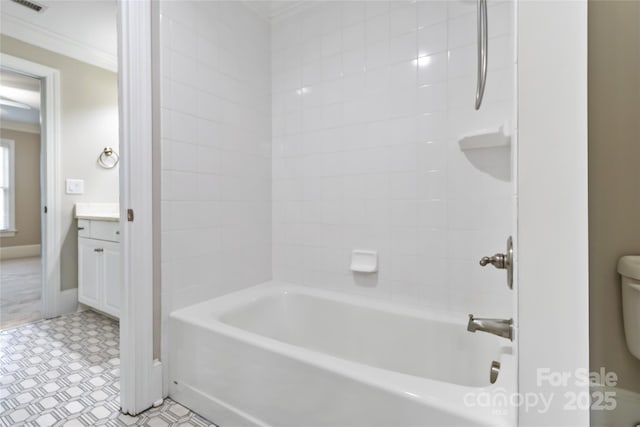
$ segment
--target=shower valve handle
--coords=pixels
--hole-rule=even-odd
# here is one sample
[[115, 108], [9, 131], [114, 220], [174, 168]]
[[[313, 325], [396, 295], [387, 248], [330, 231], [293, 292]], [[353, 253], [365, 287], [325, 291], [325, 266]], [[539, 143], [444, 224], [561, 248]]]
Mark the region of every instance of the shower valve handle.
[[490, 257], [486, 256], [480, 259], [480, 266], [485, 266], [491, 263], [495, 267], [500, 269], [504, 269], [507, 267], [506, 262], [506, 255], [504, 254], [498, 253]]
[[513, 243], [510, 235], [507, 240], [507, 248], [506, 253], [496, 253], [495, 255], [482, 257], [479, 262], [482, 267], [486, 266], [490, 264], [499, 269], [505, 269], [507, 273], [507, 284], [509, 289], [513, 289]]

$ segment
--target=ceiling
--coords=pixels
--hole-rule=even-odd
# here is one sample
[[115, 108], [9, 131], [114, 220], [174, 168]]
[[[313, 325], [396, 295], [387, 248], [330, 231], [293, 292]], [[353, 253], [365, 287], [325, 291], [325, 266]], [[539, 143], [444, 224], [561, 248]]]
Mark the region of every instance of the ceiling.
[[40, 80], [20, 74], [4, 70], [0, 70], [0, 120], [27, 123], [39, 126], [40, 120]]
[[0, 0], [0, 32], [21, 40], [113, 71], [117, 71], [117, 0], [30, 0], [45, 7], [42, 11], [36, 12], [9, 0]]

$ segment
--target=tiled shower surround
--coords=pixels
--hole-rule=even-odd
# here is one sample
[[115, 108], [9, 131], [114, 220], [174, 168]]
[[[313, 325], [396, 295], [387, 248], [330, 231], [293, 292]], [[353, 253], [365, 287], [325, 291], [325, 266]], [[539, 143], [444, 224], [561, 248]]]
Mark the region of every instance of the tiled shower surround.
[[[510, 315], [512, 293], [507, 290], [505, 272], [478, 266], [480, 257], [504, 251], [506, 239], [513, 228], [514, 189], [509, 148], [495, 148], [462, 152], [457, 139], [467, 134], [513, 124], [514, 102], [513, 6], [510, 2], [489, 2], [489, 71], [484, 102], [479, 112], [474, 111], [476, 76], [476, 1], [324, 2], [276, 22], [272, 25], [273, 204], [274, 278], [312, 286], [367, 293], [440, 309], [496, 316]], [[350, 251], [355, 248], [379, 250], [380, 270], [376, 276], [357, 276], [349, 271]]]
[[[274, 278], [304, 285], [373, 295], [433, 308], [496, 317], [511, 315], [511, 292], [507, 290], [505, 272], [478, 266], [479, 257], [504, 251], [506, 238], [512, 231], [515, 199], [513, 151], [505, 147], [462, 152], [457, 140], [468, 133], [514, 126], [514, 31], [512, 27], [513, 3], [489, 1], [489, 72], [482, 110], [474, 111], [476, 76], [476, 1], [306, 2], [269, 22], [257, 15], [247, 2], [161, 1], [161, 39], [163, 313], [180, 307]], [[355, 275], [349, 271], [351, 249], [378, 250], [381, 270], [375, 275]]]
[[162, 262], [164, 313], [244, 287], [271, 279], [271, 93], [269, 24], [257, 16], [240, 2], [212, 1], [162, 1], [160, 8], [162, 138]]

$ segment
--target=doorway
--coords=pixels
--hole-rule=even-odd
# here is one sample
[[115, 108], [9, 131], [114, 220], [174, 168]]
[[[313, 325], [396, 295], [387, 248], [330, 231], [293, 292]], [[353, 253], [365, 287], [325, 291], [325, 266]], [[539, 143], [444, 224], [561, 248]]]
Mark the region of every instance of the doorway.
[[[120, 201], [122, 265], [123, 294], [120, 321], [121, 390], [120, 403], [123, 412], [137, 413], [160, 401], [163, 395], [163, 364], [154, 348], [159, 348], [161, 330], [158, 318], [154, 326], [152, 313], [158, 313], [159, 307], [146, 303], [154, 298], [153, 256], [148, 249], [157, 244], [151, 241], [153, 217], [151, 198], [153, 191], [151, 171], [151, 57], [151, 2], [133, 2], [106, 0], [85, 3], [71, 2], [55, 2], [38, 11], [28, 10], [23, 5], [10, 2], [2, 8], [3, 30], [0, 36], [0, 62], [3, 66], [18, 70], [36, 69], [29, 74], [43, 77], [46, 105], [42, 110], [53, 114], [43, 121], [47, 147], [46, 163], [55, 167], [48, 168], [43, 180], [56, 191], [43, 191], [43, 206], [49, 208], [45, 217], [48, 225], [43, 233], [44, 247], [58, 249], [59, 256], [43, 257], [45, 268], [43, 276], [48, 282], [47, 291], [42, 295], [46, 311], [42, 317], [50, 318], [69, 310], [74, 310], [78, 302], [78, 291], [70, 274], [78, 270], [59, 249], [64, 245], [77, 248], [77, 222], [73, 215], [74, 204], [68, 204], [64, 185], [67, 178], [82, 178], [83, 171], [66, 174], [67, 154], [75, 158], [88, 153], [91, 157], [83, 165], [93, 169], [100, 153], [108, 146], [117, 150], [122, 157], [119, 166], [109, 171], [120, 175]], [[108, 133], [96, 131], [84, 115], [78, 122], [90, 128], [69, 135], [66, 121], [67, 85], [76, 85], [75, 94], [85, 96], [95, 89], [95, 83], [88, 79], [70, 77], [72, 72], [89, 64], [116, 77], [119, 94], [120, 124], [115, 124], [116, 133], [109, 142], [97, 147], [90, 145]], [[76, 149], [64, 149], [53, 144], [53, 140], [70, 141], [71, 137], [85, 143]], [[117, 114], [118, 106], [110, 110]], [[85, 180], [86, 188], [93, 184]], [[110, 173], [102, 170], [102, 177]], [[106, 37], [95, 37], [107, 33]]]
[[38, 78], [2, 68], [0, 72], [0, 329], [40, 320], [43, 315], [43, 302], [41, 214], [41, 82]]
[[[60, 292], [60, 274], [59, 237], [60, 231], [59, 180], [59, 156], [60, 78], [58, 70], [2, 52], [0, 56], [1, 68], [25, 79], [32, 79], [32, 88], [38, 81], [39, 95], [30, 101], [31, 105], [38, 106], [38, 121], [39, 145], [37, 159], [39, 178], [35, 183], [28, 177], [24, 180], [30, 182], [34, 194], [27, 195], [31, 199], [35, 199], [36, 208], [30, 207], [30, 214], [38, 217], [37, 224], [40, 240], [38, 245], [23, 245], [18, 249], [1, 249], [5, 254], [9, 253], [8, 258], [26, 258], [40, 256], [40, 275], [41, 291], [40, 318], [51, 318], [63, 313], [75, 311], [77, 307], [77, 293]], [[23, 213], [9, 212], [6, 217], [15, 218]], [[15, 227], [15, 220], [8, 219], [9, 227]], [[11, 191], [6, 192], [11, 197]], [[11, 235], [11, 231], [6, 232]]]
[[[24, 71], [42, 77], [46, 103], [43, 125], [47, 146], [45, 183], [42, 206], [47, 208], [43, 239], [51, 243], [42, 246], [56, 249], [59, 254], [43, 257], [46, 265], [43, 276], [48, 282], [43, 298], [46, 311], [42, 317], [50, 318], [75, 309], [80, 298], [77, 286], [78, 268], [64, 248], [78, 250], [79, 231], [75, 210], [78, 202], [116, 202], [120, 199], [120, 232], [122, 292], [119, 341], [121, 366], [120, 403], [122, 412], [136, 414], [162, 399], [162, 363], [153, 352], [153, 338], [158, 339], [159, 330], [152, 327], [152, 305], [140, 302], [152, 301], [152, 279], [149, 248], [150, 244], [151, 210], [147, 200], [152, 191], [149, 171], [151, 136], [150, 129], [151, 97], [150, 88], [139, 82], [150, 82], [150, 2], [116, 2], [108, 0], [80, 5], [74, 2], [59, 2], [39, 15], [38, 25], [47, 30], [65, 32], [66, 38], [55, 41], [74, 40], [72, 44], [53, 43], [48, 31], [24, 35], [22, 22], [35, 18], [12, 4], [1, 11], [3, 19], [11, 25], [3, 25], [0, 48], [0, 62], [3, 66]], [[93, 74], [111, 79], [110, 87], [120, 88], [120, 92], [104, 89], [99, 94], [112, 93], [112, 101], [88, 112], [84, 109], [71, 109], [79, 114], [74, 124], [84, 126], [82, 130], [69, 133], [67, 106], [72, 97], [85, 99], [84, 107], [100, 97], [92, 96], [101, 84], [96, 81], [73, 73], [93, 65]], [[97, 166], [99, 156], [109, 147], [122, 156], [117, 167], [109, 169]], [[88, 48], [88, 39], [98, 33], [101, 27], [109, 32], [103, 52]], [[107, 131], [90, 120], [108, 111], [117, 118], [119, 109], [120, 116]], [[85, 179], [85, 195], [68, 195], [66, 179]], [[84, 14], [85, 18], [73, 21], [79, 23], [94, 22], [88, 33], [86, 25], [67, 25], [60, 28], [60, 16], [79, 16]], [[100, 182], [109, 185], [108, 191], [98, 185], [97, 197], [89, 201], [88, 194]], [[84, 158], [81, 169], [68, 169], [70, 159]], [[90, 179], [91, 172], [111, 179], [98, 181]], [[119, 22], [120, 43], [116, 43], [115, 19]], [[111, 193], [119, 174], [120, 188]], [[78, 143], [72, 148], [68, 144], [71, 139]], [[116, 195], [107, 201], [107, 193]]]

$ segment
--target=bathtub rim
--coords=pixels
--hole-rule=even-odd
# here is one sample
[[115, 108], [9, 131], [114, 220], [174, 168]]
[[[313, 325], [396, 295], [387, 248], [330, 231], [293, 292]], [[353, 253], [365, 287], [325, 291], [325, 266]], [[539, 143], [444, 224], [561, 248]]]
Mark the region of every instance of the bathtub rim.
[[[276, 293], [290, 293], [307, 295], [342, 303], [346, 303], [363, 308], [367, 308], [382, 311], [386, 313], [420, 318], [426, 320], [457, 325], [466, 327], [469, 315], [461, 313], [455, 313], [434, 309], [429, 307], [421, 308], [400, 302], [392, 302], [378, 297], [331, 290], [320, 289], [277, 280], [272, 280], [241, 289], [172, 311], [168, 316], [198, 323], [198, 315], [210, 313], [212, 309], [216, 311], [225, 310], [220, 315], [225, 314], [247, 303], [247, 296], [253, 302]], [[512, 348], [514, 344], [505, 342], [501, 347]], [[227, 325], [217, 316], [216, 320]]]

